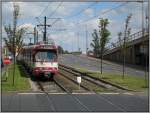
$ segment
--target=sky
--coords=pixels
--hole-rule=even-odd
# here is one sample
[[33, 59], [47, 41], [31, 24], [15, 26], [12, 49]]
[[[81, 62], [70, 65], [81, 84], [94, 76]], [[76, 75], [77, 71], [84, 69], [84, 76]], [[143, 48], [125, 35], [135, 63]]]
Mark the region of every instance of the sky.
[[[116, 42], [117, 40], [117, 36], [118, 32], [123, 32], [124, 30], [125, 25], [125, 21], [128, 15], [132, 13], [132, 17], [130, 23], [131, 30], [131, 34], [135, 33], [141, 30], [142, 28], [142, 3], [132, 2], [78, 2], [17, 2], [17, 3], [20, 7], [20, 13], [19, 15], [18, 24], [17, 24], [20, 28], [23, 27], [27, 28], [27, 32], [33, 32], [33, 28], [39, 24], [43, 24], [44, 22], [44, 16], [48, 17], [47, 18], [47, 24], [51, 25], [54, 21], [56, 23], [51, 26], [52, 27], [47, 27], [47, 35], [48, 39], [53, 39], [56, 45], [58, 45], [62, 46], [65, 50], [72, 51], [77, 51], [79, 46], [84, 54], [86, 50], [86, 37], [87, 36], [88, 47], [90, 51], [91, 50], [94, 49], [89, 45], [92, 41], [92, 33], [94, 29], [98, 29], [98, 24], [99, 18], [107, 18], [109, 22], [108, 29], [111, 33], [110, 37], [109, 35], [110, 40], [109, 44], [112, 42]], [[2, 35], [3, 37], [7, 37], [6, 32], [5, 34], [4, 26], [7, 25], [12, 24], [13, 20], [12, 14], [13, 12], [13, 2], [3, 2], [2, 5]], [[29, 43], [29, 38], [31, 37], [33, 42], [33, 35], [31, 34], [25, 34], [23, 38], [24, 39], [24, 43]], [[37, 27], [37, 28], [39, 32], [39, 40], [42, 40], [43, 36], [42, 31], [43, 31], [43, 27]], [[144, 17], [145, 17], [148, 4], [146, 1], [144, 4], [144, 14], [143, 12]], [[61, 18], [56, 21], [57, 20], [52, 18]], [[144, 20], [144, 26], [146, 26], [146, 22]], [[87, 31], [87, 35], [86, 35], [86, 31]]]

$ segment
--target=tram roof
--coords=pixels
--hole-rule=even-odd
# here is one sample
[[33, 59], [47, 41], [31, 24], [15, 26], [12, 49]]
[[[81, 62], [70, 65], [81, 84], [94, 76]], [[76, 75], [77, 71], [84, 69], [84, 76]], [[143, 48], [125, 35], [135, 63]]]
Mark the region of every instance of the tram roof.
[[31, 45], [25, 46], [22, 48], [27, 49], [57, 49], [57, 46], [54, 44], [34, 44], [36, 45]]

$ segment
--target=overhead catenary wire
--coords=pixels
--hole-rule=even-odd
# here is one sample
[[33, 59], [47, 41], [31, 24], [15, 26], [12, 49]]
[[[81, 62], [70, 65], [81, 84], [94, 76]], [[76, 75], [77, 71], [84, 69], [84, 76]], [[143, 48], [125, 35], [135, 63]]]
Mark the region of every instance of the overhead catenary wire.
[[[39, 18], [47, 9], [52, 2], [49, 2], [49, 3], [42, 11], [39, 16], [35, 17], [36, 18], [33, 18], [37, 20], [40, 25], [41, 23], [39, 19]], [[41, 28], [38, 29], [42, 32], [43, 32]]]
[[95, 3], [92, 3], [85, 8], [81, 10], [77, 13], [69, 17], [65, 17], [68, 19], [75, 17], [79, 15], [83, 12], [85, 11], [96, 4], [98, 2], [93, 2]]
[[79, 24], [77, 25], [82, 24], [94, 19], [95, 18], [100, 17], [98, 16], [103, 15], [112, 11], [116, 9], [126, 5], [127, 3], [128, 5], [128, 2], [124, 2], [126, 3], [123, 3], [117, 6], [107, 10], [103, 12], [99, 15], [92, 17], [86, 20], [83, 20], [82, 22], [76, 23]]
[[62, 5], [63, 1], [61, 1], [55, 9], [48, 17], [49, 18], [54, 15], [60, 6]]
[[52, 2], [48, 2], [50, 3], [48, 4], [47, 5], [43, 10], [38, 17], [39, 17], [47, 10], [49, 6]]

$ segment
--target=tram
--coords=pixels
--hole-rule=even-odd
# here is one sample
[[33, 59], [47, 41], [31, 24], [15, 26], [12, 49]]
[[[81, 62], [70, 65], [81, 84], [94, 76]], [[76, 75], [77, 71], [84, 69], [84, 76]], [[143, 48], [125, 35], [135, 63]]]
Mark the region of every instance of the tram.
[[58, 72], [58, 49], [56, 45], [50, 44], [45, 44], [39, 43], [35, 45], [24, 46], [21, 53], [20, 54], [18, 59], [23, 63], [26, 68], [27, 66], [28, 71], [32, 73], [33, 76], [38, 77], [42, 77], [53, 78]]

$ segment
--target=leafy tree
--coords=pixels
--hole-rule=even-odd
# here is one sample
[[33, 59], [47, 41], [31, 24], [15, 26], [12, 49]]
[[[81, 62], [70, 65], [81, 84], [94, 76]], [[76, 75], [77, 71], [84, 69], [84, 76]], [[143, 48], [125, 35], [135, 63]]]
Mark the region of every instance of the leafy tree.
[[90, 44], [93, 48], [94, 55], [97, 57], [99, 57], [100, 51], [99, 52], [100, 48], [99, 38], [99, 34], [98, 34], [96, 29], [94, 29], [94, 32], [92, 34], [93, 40], [91, 41], [94, 41]]
[[59, 54], [63, 54], [64, 52], [63, 48], [60, 46], [58, 46], [58, 52]]
[[101, 75], [102, 73], [102, 64], [103, 56], [105, 49], [106, 44], [108, 43], [110, 38], [109, 37], [110, 33], [108, 29], [106, 28], [108, 25], [109, 24], [108, 19], [105, 19], [101, 18], [99, 22], [99, 29], [100, 41], [99, 39], [100, 43], [100, 50], [101, 64]]
[[5, 43], [9, 51], [13, 54], [15, 54], [15, 57], [17, 57], [21, 51], [22, 50], [23, 42], [22, 36], [24, 35], [25, 31], [25, 29], [23, 28], [17, 30], [15, 34], [15, 40], [13, 44], [13, 35], [10, 33], [13, 33], [10, 24], [9, 26], [5, 26], [5, 28], [4, 28], [7, 34], [7, 38], [4, 38]]
[[120, 49], [121, 54], [123, 61], [123, 74], [122, 78], [124, 78], [125, 68], [125, 61], [126, 53], [128, 45], [129, 39], [131, 32], [131, 28], [129, 27], [129, 23], [132, 16], [132, 14], [129, 14], [126, 19], [125, 23], [125, 27], [124, 34], [121, 32], [118, 33], [118, 46]]
[[70, 53], [66, 50], [65, 49], [64, 54], [68, 54]]
[[123, 44], [122, 41], [122, 32], [119, 32], [118, 35], [118, 44], [121, 49]]
[[19, 13], [19, 4], [18, 6], [15, 2], [13, 5], [14, 8], [13, 13], [13, 27], [11, 27], [10, 23], [9, 25], [4, 27], [5, 30], [7, 34], [7, 38], [4, 38], [5, 43], [9, 50], [13, 55], [14, 66], [13, 67], [13, 86], [14, 84], [15, 71], [16, 59], [17, 55], [20, 53], [23, 43], [23, 42], [22, 38], [24, 33], [25, 33], [25, 29], [21, 28], [22, 29], [17, 29], [17, 24]]
[[112, 42], [112, 44], [111, 42], [112, 47], [117, 47], [116, 44]]
[[122, 48], [123, 52], [122, 50], [123, 54], [123, 77], [124, 79], [125, 68], [125, 64], [126, 50], [128, 45], [129, 37], [131, 32], [131, 28], [129, 26], [130, 21], [132, 16], [132, 14], [129, 14], [126, 19], [125, 23], [125, 27], [123, 41], [123, 50]]

